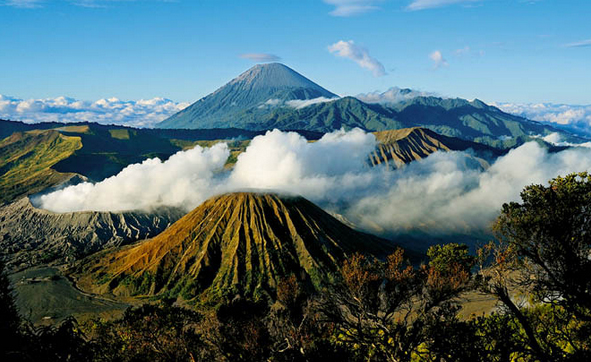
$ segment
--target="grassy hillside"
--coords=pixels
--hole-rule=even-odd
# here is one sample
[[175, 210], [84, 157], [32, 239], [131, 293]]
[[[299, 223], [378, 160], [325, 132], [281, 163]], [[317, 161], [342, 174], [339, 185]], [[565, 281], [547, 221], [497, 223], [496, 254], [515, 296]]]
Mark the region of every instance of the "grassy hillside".
[[[157, 157], [164, 161], [175, 153], [197, 145], [207, 146], [217, 142], [228, 141], [231, 148], [231, 155], [228, 161], [228, 167], [236, 162], [237, 155], [245, 149], [250, 139], [267, 131], [250, 131], [230, 128], [224, 129], [191, 130], [173, 129], [138, 129], [129, 127], [91, 123], [52, 123], [30, 124], [0, 120], [0, 138], [7, 137], [0, 141], [0, 204], [10, 202], [22, 196], [33, 194], [66, 181], [75, 174], [84, 176], [92, 181], [99, 181], [116, 174], [130, 164], [142, 162], [144, 159]], [[310, 139], [319, 139], [323, 133], [307, 131], [295, 131]]]
[[60, 183], [72, 177], [74, 173], [65, 171], [59, 172], [52, 167], [71, 156], [82, 147], [81, 137], [67, 136], [53, 130], [32, 130], [34, 131], [18, 132], [0, 142], [0, 191], [0, 204], [10, 201], [21, 196], [32, 194]]

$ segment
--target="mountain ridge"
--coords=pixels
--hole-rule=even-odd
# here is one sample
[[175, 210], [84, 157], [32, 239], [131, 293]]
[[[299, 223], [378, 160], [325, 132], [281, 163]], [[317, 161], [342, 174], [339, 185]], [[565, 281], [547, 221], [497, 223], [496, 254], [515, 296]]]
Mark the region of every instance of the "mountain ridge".
[[402, 129], [382, 131], [373, 133], [378, 143], [375, 151], [370, 154], [370, 161], [373, 166], [384, 164], [389, 167], [395, 168], [399, 168], [413, 161], [419, 160], [427, 157], [431, 154], [438, 151], [465, 151], [470, 149], [480, 158], [485, 162], [505, 153], [498, 149], [481, 144], [452, 137], [444, 136], [425, 128], [415, 127]]
[[[442, 98], [407, 89], [397, 90], [398, 101], [367, 103], [355, 97], [334, 98], [335, 95], [302, 76], [293, 70], [278, 63], [272, 63], [253, 67], [214, 92], [155, 126], [159, 128], [220, 128], [229, 127], [260, 131], [277, 128], [281, 130], [294, 129], [322, 132], [331, 132], [342, 128], [349, 129], [357, 127], [369, 132], [412, 127], [424, 127], [443, 135], [481, 143], [500, 148], [510, 148], [524, 142], [528, 137], [540, 135], [544, 136], [556, 132], [561, 133], [568, 140], [576, 137], [552, 127], [504, 112], [477, 99], [470, 101], [459, 98]], [[284, 70], [296, 84], [306, 87], [295, 93], [283, 76], [284, 72], [274, 72], [275, 67]], [[367, 100], [378, 99], [384, 94], [373, 94]], [[294, 103], [294, 99], [304, 101]], [[280, 91], [277, 86], [283, 84]]]

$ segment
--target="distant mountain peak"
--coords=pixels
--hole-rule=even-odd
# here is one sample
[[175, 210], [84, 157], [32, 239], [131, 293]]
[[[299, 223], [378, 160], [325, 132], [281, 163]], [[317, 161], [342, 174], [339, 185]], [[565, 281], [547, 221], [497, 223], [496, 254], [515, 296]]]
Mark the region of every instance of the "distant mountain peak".
[[[231, 81], [225, 86], [219, 89], [221, 90], [227, 87], [237, 87], [236, 91], [280, 90], [285, 90], [308, 89], [317, 91], [323, 96], [329, 98], [337, 97], [336, 95], [328, 91], [282, 63], [267, 63], [265, 64], [258, 64], [252, 67]], [[299, 99], [310, 99], [308, 98], [296, 98]]]
[[268, 63], [264, 64], [258, 64], [252, 67], [227, 84], [227, 86], [232, 86], [239, 85], [244, 90], [269, 89], [312, 89], [316, 90], [328, 98], [337, 97], [335, 95], [283, 64], [279, 63]]
[[309, 100], [317, 98], [337, 98], [338, 96], [315, 83], [287, 66], [280, 63], [266, 63], [255, 65], [211, 94], [201, 99], [157, 125], [161, 128], [214, 128], [219, 127], [219, 123], [230, 123], [246, 113], [250, 112], [270, 100], [288, 101], [293, 100]]

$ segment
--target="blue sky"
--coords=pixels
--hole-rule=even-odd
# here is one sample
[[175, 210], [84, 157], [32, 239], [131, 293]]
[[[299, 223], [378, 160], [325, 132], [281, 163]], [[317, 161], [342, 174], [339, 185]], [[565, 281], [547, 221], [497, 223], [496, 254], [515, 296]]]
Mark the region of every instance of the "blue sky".
[[136, 1], [0, 0], [0, 93], [22, 98], [39, 98], [67, 96], [83, 99], [109, 98], [134, 99], [164, 97], [181, 102], [192, 102], [214, 90], [254, 64], [245, 54], [260, 53], [276, 55], [284, 63], [337, 94], [351, 95], [399, 86], [451, 96], [482, 99], [488, 102], [546, 102], [591, 105], [591, 0], [278, 0], [270, 1], [220, 0]]

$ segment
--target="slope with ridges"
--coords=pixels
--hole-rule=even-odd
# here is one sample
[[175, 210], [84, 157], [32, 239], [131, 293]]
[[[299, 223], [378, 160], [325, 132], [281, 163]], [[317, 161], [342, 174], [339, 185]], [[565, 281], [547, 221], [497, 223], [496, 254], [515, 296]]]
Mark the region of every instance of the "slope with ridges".
[[418, 127], [395, 130], [382, 131], [374, 133], [378, 142], [376, 150], [370, 154], [370, 160], [373, 165], [385, 164], [390, 167], [398, 168], [413, 161], [422, 159], [437, 151], [464, 151], [471, 148], [476, 154], [483, 158], [488, 159], [492, 157], [501, 155], [502, 152], [494, 148], [480, 144], [456, 138], [440, 135], [428, 129]]
[[316, 286], [327, 280], [346, 256], [358, 251], [383, 256], [394, 249], [390, 242], [352, 230], [304, 198], [263, 193], [243, 193], [228, 194], [212, 198], [194, 210], [157, 237], [134, 246], [92, 257], [81, 266], [79, 285], [85, 289], [100, 293], [112, 293], [116, 295], [157, 295], [181, 296], [186, 299], [215, 300], [224, 296], [232, 296], [236, 294], [253, 297], [273, 294], [274, 287], [281, 278], [292, 274]]
[[149, 212], [141, 211], [119, 212], [73, 212], [60, 214], [36, 208], [30, 202], [28, 198], [23, 198], [18, 201], [0, 208], [0, 250], [2, 255], [8, 259], [10, 265], [17, 268], [23, 268], [50, 262], [69, 262], [107, 247], [117, 246], [155, 236], [171, 224], [183, 216], [183, 211], [171, 208], [163, 208]]

